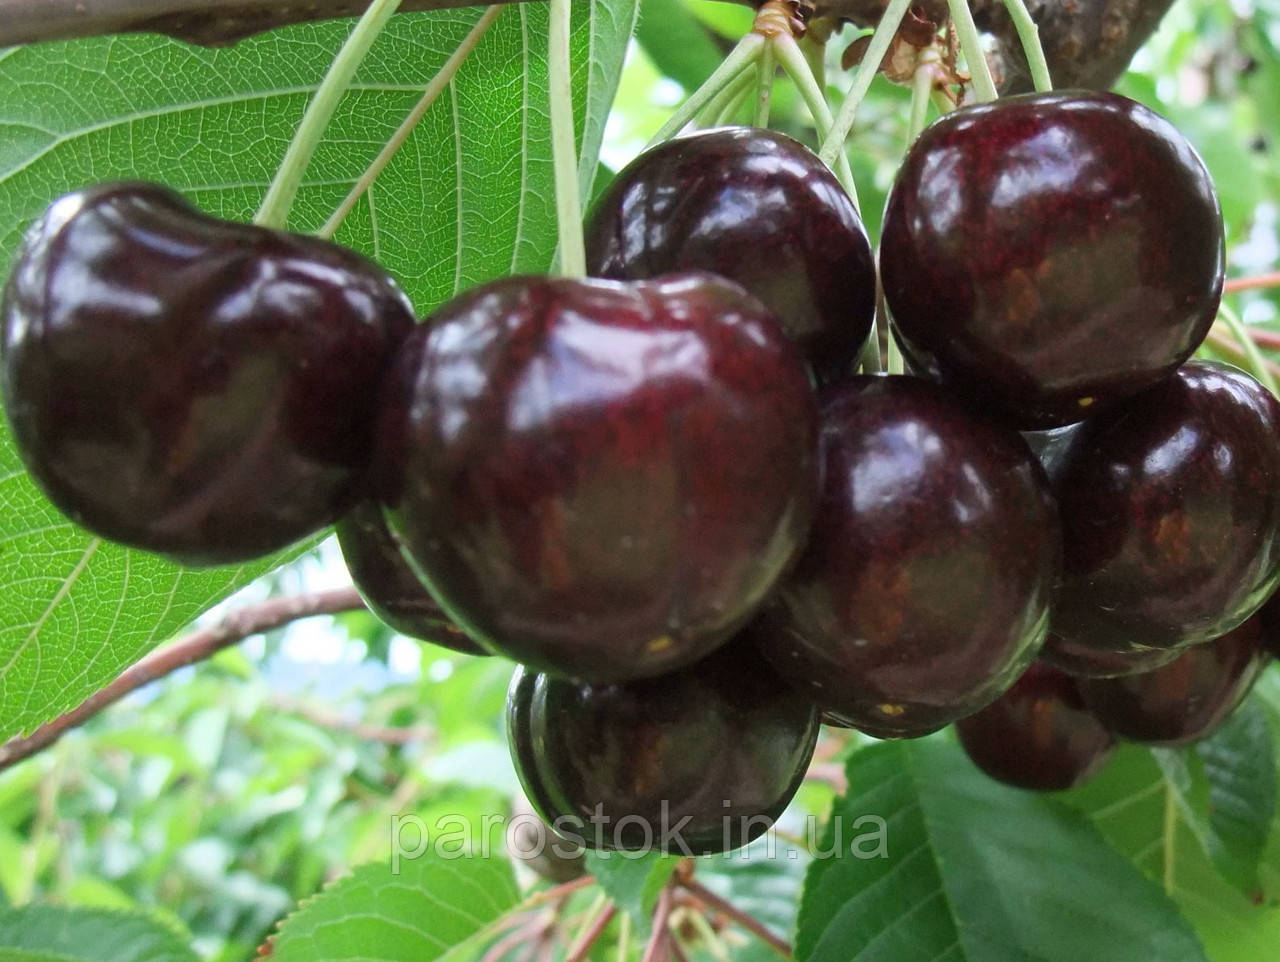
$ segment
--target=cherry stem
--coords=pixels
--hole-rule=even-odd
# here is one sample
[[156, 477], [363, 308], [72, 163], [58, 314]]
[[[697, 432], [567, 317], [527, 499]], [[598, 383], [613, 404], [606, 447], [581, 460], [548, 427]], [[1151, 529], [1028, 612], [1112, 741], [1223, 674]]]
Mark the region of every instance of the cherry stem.
[[928, 48], [921, 53], [912, 81], [910, 111], [908, 129], [908, 147], [913, 144], [926, 127], [930, 100], [934, 87], [934, 70], [940, 59], [938, 52], [932, 48]]
[[255, 223], [266, 227], [283, 228], [301, 185], [302, 179], [339, 104], [349, 87], [356, 71], [372, 46], [400, 5], [401, 0], [373, 0], [335, 57], [308, 106], [255, 218]]
[[428, 110], [457, 74], [464, 61], [475, 48], [503, 9], [503, 4], [488, 7], [454, 52], [428, 84], [421, 98], [326, 223], [316, 234], [322, 238], [332, 238], [351, 211], [385, 169], [416, 128]]
[[948, 0], [953, 22], [971, 77], [973, 88], [980, 102], [988, 102], [997, 99], [998, 93], [982, 46], [981, 37], [968, 4], [968, 0]]
[[1031, 16], [1023, 0], [1004, 0], [1005, 6], [1013, 22], [1029, 65], [1034, 89], [1038, 92], [1047, 92], [1052, 90], [1053, 86], [1049, 68], [1037, 25]]
[[0, 771], [47, 748], [69, 731], [81, 725], [130, 693], [179, 669], [207, 659], [251, 636], [277, 629], [300, 619], [362, 609], [365, 603], [351, 586], [340, 589], [273, 599], [231, 612], [215, 625], [194, 631], [173, 643], [152, 652], [127, 669], [110, 683], [90, 696], [77, 707], [40, 727], [29, 736], [14, 738], [0, 746]]
[[1280, 271], [1251, 277], [1231, 279], [1226, 281], [1224, 290], [1227, 294], [1249, 290], [1264, 289], [1276, 287], [1280, 287]]
[[[790, 34], [780, 33], [769, 39], [777, 60], [796, 86], [807, 106], [820, 138], [824, 144], [830, 143], [834, 121], [829, 106], [821, 89], [796, 41]], [[823, 160], [831, 167], [855, 206], [860, 211], [858, 193], [842, 139], [837, 142], [836, 152], [830, 158], [823, 156]]]
[[755, 64], [765, 44], [765, 38], [754, 32], [747, 33], [700, 87], [694, 91], [650, 140], [649, 146], [669, 139], [695, 118], [706, 104], [735, 80], [742, 72]]
[[810, 31], [798, 40], [798, 44], [805, 58], [816, 84], [820, 90], [825, 90], [826, 84], [826, 43], [825, 32], [822, 39], [815, 37], [815, 28], [811, 23]]
[[570, 48], [571, 0], [550, 0], [550, 20], [548, 42], [549, 95], [552, 152], [559, 242], [559, 271], [565, 277], [584, 277], [587, 273], [577, 151], [575, 142]]
[[602, 892], [588, 912], [588, 919], [583, 928], [573, 942], [572, 947], [566, 957], [566, 962], [583, 962], [616, 915], [616, 906], [608, 902], [608, 896]]
[[913, 0], [890, 0], [874, 33], [839, 112], [822, 144], [818, 155], [830, 165], [839, 153], [844, 153], [844, 145], [852, 128], [858, 108], [865, 96]]
[[701, 109], [694, 121], [696, 126], [707, 127], [718, 125], [726, 114], [730, 114], [741, 105], [749, 91], [753, 89], [757, 78], [753, 70], [748, 65]]
[[628, 962], [630, 955], [631, 929], [631, 922], [630, 915], [624, 911], [621, 916], [619, 931], [617, 942], [618, 954], [618, 962]]
[[720, 102], [719, 108], [712, 119], [712, 123], [717, 126], [729, 123], [742, 107], [750, 92], [753, 85], [750, 71], [744, 71], [740, 78], [740, 82], [728, 91], [731, 95]]
[[791, 944], [774, 933], [760, 921], [710, 890], [697, 881], [690, 879], [681, 883], [688, 893], [704, 904], [730, 919], [743, 928], [755, 935], [785, 959], [790, 961], [793, 956]]
[[757, 64], [757, 95], [753, 122], [756, 127], [767, 127], [769, 123], [771, 100], [775, 71], [774, 44], [766, 43], [763, 48]]
[[1257, 341], [1252, 337], [1249, 328], [1232, 308], [1222, 303], [1219, 307], [1219, 314], [1243, 349], [1253, 373], [1262, 385], [1276, 397], [1280, 399], [1280, 388], [1259, 348]]

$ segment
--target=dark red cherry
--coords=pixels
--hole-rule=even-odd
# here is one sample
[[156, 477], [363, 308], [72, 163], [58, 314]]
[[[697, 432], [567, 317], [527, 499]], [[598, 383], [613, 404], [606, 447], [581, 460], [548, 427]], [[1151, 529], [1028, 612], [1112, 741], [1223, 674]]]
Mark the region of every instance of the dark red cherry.
[[1180, 647], [1219, 638], [1257, 610], [1280, 580], [1280, 403], [1247, 374], [1222, 365], [1197, 361], [1186, 364], [1173, 377], [1083, 424], [1054, 472], [1063, 523], [1065, 579], [1053, 614], [1053, 632], [1069, 642], [1106, 651]]
[[817, 405], [802, 359], [771, 313], [738, 286], [708, 274], [692, 273], [635, 283], [522, 277], [481, 286], [446, 305], [407, 342], [390, 389], [383, 438], [394, 530], [450, 615], [487, 648], [539, 669], [598, 682], [657, 675], [693, 661], [723, 642], [751, 617], [797, 552], [808, 530], [817, 494]]
[[334, 527], [352, 582], [374, 615], [391, 628], [402, 634], [444, 646], [464, 654], [481, 655], [488, 654], [445, 614], [412, 570], [400, 551], [398, 541], [387, 525], [380, 506], [376, 502], [366, 501], [358, 505]]
[[1126, 740], [1177, 747], [1204, 737], [1217, 728], [1244, 699], [1266, 661], [1260, 618], [1254, 617], [1220, 639], [1185, 649], [1175, 661], [1149, 673], [1118, 678], [1080, 680], [1080, 688], [1087, 706], [1109, 730]]
[[1180, 649], [1133, 649], [1125, 651], [1106, 651], [1067, 641], [1060, 636], [1050, 633], [1039, 655], [1040, 660], [1076, 678], [1109, 678], [1150, 672], [1171, 662], [1178, 656]]
[[1042, 470], [1018, 434], [970, 414], [935, 384], [909, 377], [856, 377], [829, 393], [822, 410], [821, 446], [825, 460], [825, 488], [807, 549], [763, 619], [759, 643], [772, 664], [834, 718], [877, 737], [912, 737], [933, 731], [988, 704], [1023, 672], [1043, 640], [1060, 561], [1058, 523]]
[[355, 502], [370, 455], [375, 391], [396, 345], [413, 326], [412, 308], [391, 279], [366, 258], [325, 241], [208, 218], [168, 188], [143, 183], [104, 184], [59, 199], [31, 229], [15, 262], [1, 308], [4, 404], [21, 454], [34, 480], [64, 513], [98, 535], [197, 566], [242, 561], [279, 549], [333, 522]]
[[1008, 691], [982, 710], [955, 723], [959, 739], [970, 759], [990, 777], [1015, 787], [1042, 791], [1066, 790], [1084, 783], [1101, 769], [1115, 749], [1115, 738], [1087, 709], [1074, 679], [1043, 662], [1035, 662]]
[[689, 855], [721, 852], [740, 847], [765, 832], [791, 800], [811, 760], [820, 724], [814, 706], [775, 675], [748, 644], [733, 643], [671, 675], [613, 685], [588, 685], [518, 669], [507, 704], [513, 763], [535, 809], [557, 832], [592, 849], [659, 850]]
[[1223, 286], [1224, 240], [1219, 206], [1210, 176], [1191, 146], [1166, 120], [1131, 100], [1105, 92], [1063, 91], [1012, 97], [956, 111], [928, 128], [908, 153], [887, 203], [880, 254], [886, 304], [910, 358], [976, 405], [999, 414], [1019, 429], [1049, 427], [1079, 420], [1165, 377], [1194, 352], [1213, 322]]
[[588, 272], [613, 279], [643, 279], [685, 269], [704, 269], [738, 282], [777, 314], [788, 334], [797, 341], [823, 384], [849, 374], [870, 330], [875, 309], [876, 287], [874, 257], [857, 209], [826, 165], [807, 147], [787, 136], [767, 129], [734, 127], [702, 131], [652, 147], [622, 169], [593, 208], [587, 224]]

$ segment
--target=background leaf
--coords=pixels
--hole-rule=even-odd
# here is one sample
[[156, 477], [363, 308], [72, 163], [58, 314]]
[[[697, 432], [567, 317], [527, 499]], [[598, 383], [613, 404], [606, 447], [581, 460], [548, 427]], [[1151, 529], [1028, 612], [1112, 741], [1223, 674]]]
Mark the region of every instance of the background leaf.
[[[848, 763], [849, 794], [836, 802], [834, 817], [807, 878], [798, 926], [797, 957], [812, 962], [899, 962], [903, 959], [998, 962], [1159, 959], [1163, 962], [1202, 962], [1207, 958], [1172, 902], [1108, 845], [1084, 819], [1051, 799], [999, 785], [981, 774], [954, 744], [933, 738], [924, 742], [877, 745], [856, 753]], [[858, 857], [849, 851], [858, 818], [882, 817], [887, 827], [887, 857]], [[837, 846], [836, 826], [845, 831]], [[839, 857], [822, 857], [839, 848]]]
[[446, 859], [431, 855], [401, 862], [398, 876], [388, 864], [365, 866], [318, 895], [282, 924], [279, 935], [274, 939], [271, 958], [284, 962], [431, 962], [475, 936], [516, 904], [518, 894], [509, 863], [499, 858]]
[[33, 905], [21, 908], [0, 910], [0, 947], [57, 955], [85, 962], [195, 962], [197, 957], [180, 939], [174, 931], [149, 916], [133, 913], [67, 908], [45, 905]]
[[[0, 52], [0, 264], [7, 264], [24, 228], [53, 198], [89, 183], [123, 177], [169, 182], [214, 214], [235, 219], [251, 218], [315, 86], [351, 25], [328, 22], [273, 32], [224, 50], [199, 49], [158, 37], [132, 36], [47, 44]], [[546, 4], [508, 7], [397, 158], [343, 227], [338, 239], [379, 259], [399, 279], [424, 313], [460, 289], [509, 273], [545, 271], [553, 259], [555, 235], [545, 60]], [[6, 612], [0, 623], [0, 739], [28, 730], [71, 707], [208, 607], [280, 561], [196, 573], [88, 536], [48, 504], [29, 481], [7, 434], [0, 428], [0, 583], [6, 587]], [[378, 151], [479, 14], [478, 9], [396, 17], [359, 72], [304, 183], [290, 225], [302, 230], [319, 227]], [[573, 50], [584, 190], [595, 176], [600, 139], [636, 11], [635, 0], [603, 0], [575, 6]]]

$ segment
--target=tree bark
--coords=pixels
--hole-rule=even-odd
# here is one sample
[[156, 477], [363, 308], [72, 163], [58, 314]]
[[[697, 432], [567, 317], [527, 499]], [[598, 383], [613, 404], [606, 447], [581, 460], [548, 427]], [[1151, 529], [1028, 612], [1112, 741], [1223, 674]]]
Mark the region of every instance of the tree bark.
[[[253, 34], [288, 24], [356, 15], [366, 6], [365, 0], [71, 0], [0, 0], [0, 47], [73, 37], [134, 32], [159, 32], [190, 43], [211, 46], [228, 45]], [[1029, 0], [1029, 6], [1039, 25], [1056, 86], [1109, 87], [1120, 76], [1135, 51], [1153, 31], [1174, 0]], [[999, 39], [997, 56], [1003, 75], [1002, 93], [1030, 89], [1030, 79], [1017, 37], [1001, 0], [970, 0], [980, 25]], [[866, 26], [877, 22], [888, 0], [807, 0], [816, 16]], [[486, 0], [403, 0], [402, 11], [417, 11], [479, 5]], [[752, 0], [731, 0], [754, 6]]]

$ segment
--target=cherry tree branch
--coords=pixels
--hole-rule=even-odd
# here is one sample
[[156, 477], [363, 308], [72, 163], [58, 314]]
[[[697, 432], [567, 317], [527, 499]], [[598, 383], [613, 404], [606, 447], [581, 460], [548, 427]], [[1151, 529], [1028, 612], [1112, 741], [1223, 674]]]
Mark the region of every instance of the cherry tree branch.
[[688, 893], [709, 908], [719, 913], [755, 935], [772, 948], [785, 960], [793, 959], [792, 948], [789, 943], [773, 932], [757, 919], [721, 897], [693, 879], [684, 879], [679, 883]]
[[142, 687], [179, 669], [209, 658], [218, 652], [251, 636], [282, 627], [296, 620], [360, 609], [365, 605], [353, 586], [338, 589], [273, 599], [229, 613], [216, 625], [194, 631], [180, 639], [147, 655], [77, 707], [42, 726], [29, 736], [14, 738], [0, 746], [0, 771], [49, 747], [68, 731], [80, 726], [109, 706]]
[[[293, 23], [359, 15], [368, 0], [310, 0], [290, 4], [278, 0], [0, 0], [0, 48], [53, 39], [133, 32], [157, 32], [199, 45], [224, 46], [260, 32]], [[1173, 2], [1169, 0], [1029, 0], [1028, 6], [1039, 27], [1056, 86], [1110, 87]], [[1004, 73], [1003, 93], [1031, 89], [1030, 76], [1013, 21], [1009, 17], [1001, 0], [969, 0], [980, 26], [999, 38], [999, 60]], [[888, 0], [801, 0], [814, 17], [866, 26], [877, 24]], [[490, 0], [403, 0], [402, 11], [436, 10], [485, 4]], [[756, 7], [754, 0], [730, 0]]]

